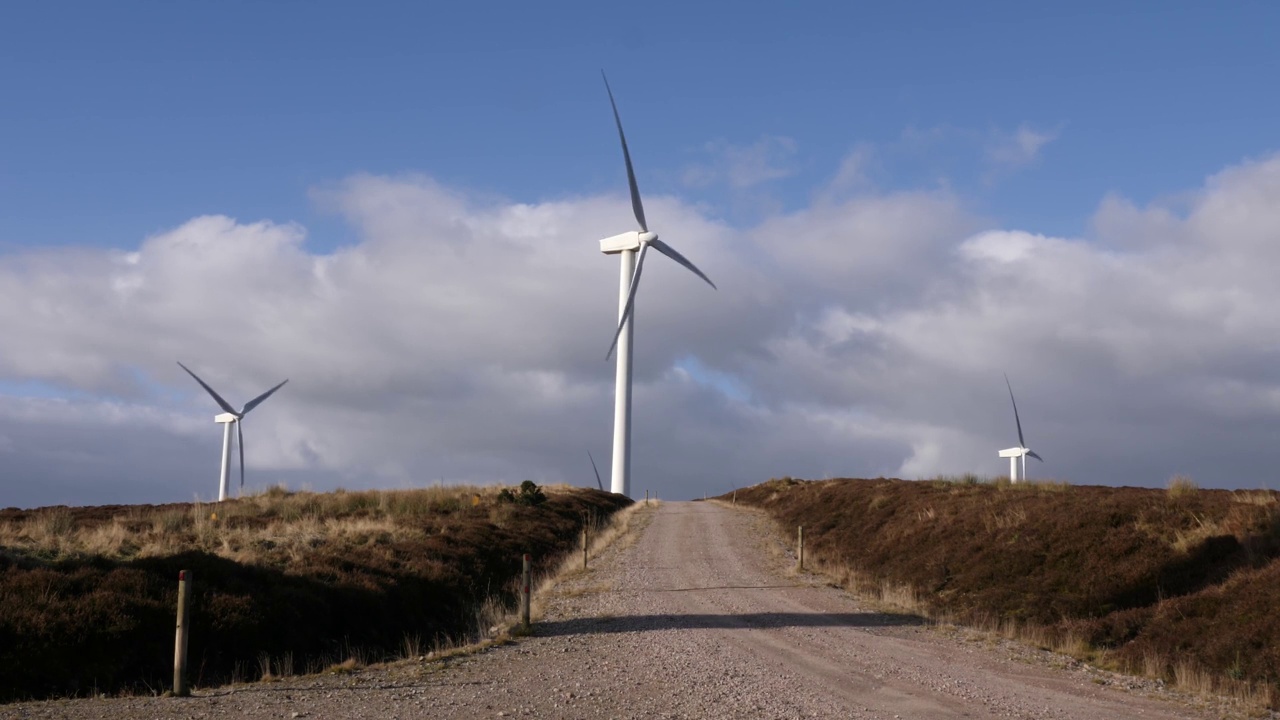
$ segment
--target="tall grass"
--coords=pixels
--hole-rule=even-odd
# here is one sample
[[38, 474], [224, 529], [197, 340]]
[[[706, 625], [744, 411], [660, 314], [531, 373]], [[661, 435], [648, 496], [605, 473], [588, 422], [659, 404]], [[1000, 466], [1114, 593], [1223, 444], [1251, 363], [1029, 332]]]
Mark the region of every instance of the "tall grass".
[[1170, 478], [1167, 484], [1167, 492], [1169, 499], [1174, 500], [1185, 497], [1193, 496], [1198, 492], [1199, 488], [1197, 484], [1189, 476], [1182, 474], [1176, 474]]

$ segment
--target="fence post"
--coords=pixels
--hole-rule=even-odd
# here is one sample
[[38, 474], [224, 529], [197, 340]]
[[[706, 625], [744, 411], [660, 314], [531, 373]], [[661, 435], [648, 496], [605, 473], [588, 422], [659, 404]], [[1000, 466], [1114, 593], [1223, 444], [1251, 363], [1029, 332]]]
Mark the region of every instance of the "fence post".
[[588, 555], [589, 531], [588, 526], [584, 524], [582, 535], [582, 556], [583, 570], [588, 569]]
[[798, 569], [803, 570], [804, 568], [804, 536], [803, 527], [801, 524], [798, 528], [798, 542], [797, 547]]
[[649, 492], [646, 488], [645, 493], [645, 506], [649, 505], [648, 504], [649, 496]]
[[522, 579], [521, 592], [521, 620], [523, 629], [526, 633], [530, 630], [531, 596], [531, 560], [530, 555], [526, 553], [523, 557]]
[[190, 693], [186, 678], [188, 639], [189, 600], [192, 576], [190, 570], [182, 570], [179, 574], [179, 582], [177, 606], [177, 618], [175, 644], [173, 690], [174, 696], [186, 696]]

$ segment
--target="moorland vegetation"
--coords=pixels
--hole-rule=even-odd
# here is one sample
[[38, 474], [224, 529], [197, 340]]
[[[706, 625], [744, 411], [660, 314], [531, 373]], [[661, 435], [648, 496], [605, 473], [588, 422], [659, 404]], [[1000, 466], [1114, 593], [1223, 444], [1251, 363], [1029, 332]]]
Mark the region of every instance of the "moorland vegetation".
[[1084, 486], [1052, 482], [1010, 484], [1007, 479], [987, 483], [972, 476], [925, 481], [839, 479], [807, 482], [784, 477], [736, 491], [736, 501], [765, 509], [790, 537], [803, 525], [807, 563], [860, 595], [904, 607], [940, 621], [978, 626], [1066, 653], [1105, 667], [1160, 678], [1195, 691], [1232, 694], [1275, 707], [1280, 698], [1280, 492], [1266, 490], [1238, 491], [1200, 489], [1187, 477], [1175, 477], [1166, 489]]
[[124, 692], [157, 692], [171, 685], [178, 572], [189, 569], [193, 578], [189, 669], [195, 686], [355, 666], [394, 657], [414, 656], [483, 637], [514, 605], [522, 553], [532, 554], [537, 572], [549, 571], [575, 545], [585, 522], [599, 524], [632, 501], [620, 496], [581, 488], [540, 487], [530, 481], [514, 489], [449, 486], [416, 490], [315, 493], [277, 490], [226, 502], [140, 506], [56, 507], [0, 510], [0, 700]]

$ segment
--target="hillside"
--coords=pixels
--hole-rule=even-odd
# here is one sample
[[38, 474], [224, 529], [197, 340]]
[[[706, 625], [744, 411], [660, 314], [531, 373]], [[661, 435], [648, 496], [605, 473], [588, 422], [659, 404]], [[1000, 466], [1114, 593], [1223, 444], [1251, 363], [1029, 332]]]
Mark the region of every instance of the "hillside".
[[796, 526], [803, 525], [809, 562], [856, 590], [916, 606], [931, 617], [1001, 629], [1125, 671], [1158, 676], [1193, 688], [1242, 693], [1265, 692], [1280, 698], [1280, 612], [1280, 494], [1267, 491], [1202, 490], [1184, 481], [1167, 490], [1036, 484], [844, 479], [807, 482], [787, 478], [736, 491], [736, 501], [766, 509], [793, 538]]
[[129, 690], [160, 691], [171, 685], [178, 570], [191, 570], [194, 580], [189, 668], [194, 685], [323, 669], [333, 663], [376, 660], [426, 651], [438, 644], [469, 639], [493, 622], [494, 605], [513, 607], [522, 553], [532, 553], [538, 570], [548, 568], [576, 542], [584, 522], [598, 522], [631, 502], [622, 496], [575, 488], [500, 493], [498, 488], [449, 487], [395, 492], [287, 493], [279, 490], [225, 503], [0, 510], [0, 700]]

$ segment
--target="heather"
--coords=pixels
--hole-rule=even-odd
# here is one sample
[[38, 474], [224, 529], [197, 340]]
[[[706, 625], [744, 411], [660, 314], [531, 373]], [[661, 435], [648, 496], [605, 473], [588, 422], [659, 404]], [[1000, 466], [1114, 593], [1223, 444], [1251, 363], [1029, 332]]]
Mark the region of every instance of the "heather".
[[178, 571], [191, 570], [194, 584], [189, 667], [196, 686], [389, 659], [476, 639], [513, 603], [523, 552], [532, 554], [538, 572], [548, 571], [576, 544], [584, 522], [599, 522], [631, 502], [620, 496], [578, 488], [531, 488], [523, 489], [445, 487], [416, 490], [315, 493], [278, 491], [216, 504], [68, 507], [0, 511], [0, 699], [161, 690], [171, 683]]
[[737, 491], [736, 501], [766, 509], [791, 536], [796, 525], [804, 525], [807, 557], [850, 588], [914, 606], [931, 617], [999, 629], [1121, 670], [1157, 676], [1202, 689], [1250, 693], [1280, 689], [1280, 616], [1274, 611], [1280, 594], [1280, 495], [1272, 491], [1201, 490], [1186, 478], [1176, 478], [1166, 489], [1084, 486], [1050, 483], [979, 482], [975, 478], [922, 481], [843, 479], [807, 482], [784, 478]]

